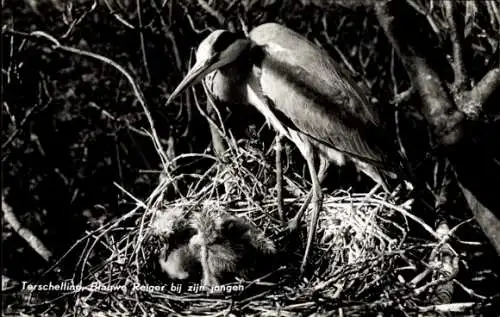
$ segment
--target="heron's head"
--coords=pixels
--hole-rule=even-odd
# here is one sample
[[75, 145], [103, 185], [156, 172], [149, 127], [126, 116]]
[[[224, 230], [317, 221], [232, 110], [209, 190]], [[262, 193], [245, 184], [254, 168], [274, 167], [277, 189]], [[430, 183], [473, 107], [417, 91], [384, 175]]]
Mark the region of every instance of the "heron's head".
[[210, 73], [234, 62], [250, 47], [250, 41], [246, 38], [226, 30], [216, 30], [203, 40], [199, 46], [196, 53], [196, 64], [191, 68], [186, 76], [176, 88], [167, 101], [167, 106], [180, 93], [189, 86], [198, 82]]

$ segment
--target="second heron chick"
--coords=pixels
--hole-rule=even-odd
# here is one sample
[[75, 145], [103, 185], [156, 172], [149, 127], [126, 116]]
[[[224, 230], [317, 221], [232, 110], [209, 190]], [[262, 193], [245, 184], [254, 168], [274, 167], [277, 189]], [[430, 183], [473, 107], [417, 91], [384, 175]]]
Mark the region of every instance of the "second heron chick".
[[273, 260], [276, 250], [274, 243], [259, 230], [249, 222], [239, 217], [233, 216], [223, 211], [204, 210], [194, 217], [192, 225], [198, 231], [189, 241], [190, 248], [198, 254], [202, 269], [202, 285], [218, 285], [232, 280], [237, 277], [244, 278], [250, 278], [270, 269], [269, 261]]

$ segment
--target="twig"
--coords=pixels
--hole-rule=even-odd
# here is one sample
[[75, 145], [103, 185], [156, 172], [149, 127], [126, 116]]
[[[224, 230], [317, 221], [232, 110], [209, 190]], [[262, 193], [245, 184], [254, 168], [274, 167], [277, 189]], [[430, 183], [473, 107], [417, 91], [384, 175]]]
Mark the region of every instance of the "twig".
[[128, 28], [134, 30], [137, 28], [129, 22], [127, 21], [120, 15], [118, 13], [112, 12], [111, 14], [115, 17], [117, 21], [118, 21]]
[[109, 2], [109, 0], [104, 0], [104, 2], [108, 8], [110, 13], [115, 19], [128, 28], [134, 30], [135, 28], [135, 26], [134, 26], [123, 18], [120, 14], [116, 13]]
[[[10, 37], [9, 59], [8, 57], [9, 62], [6, 73], [7, 73], [7, 84], [10, 84], [12, 76], [11, 77], [13, 67], [14, 55], [14, 36], [12, 36]], [[14, 23], [11, 20], [9, 24], [11, 25]], [[19, 50], [20, 51], [22, 47], [20, 47]]]
[[48, 98], [50, 99], [44, 104], [43, 105], [39, 103], [30, 108], [26, 113], [25, 117], [23, 118], [19, 124], [16, 129], [7, 139], [2, 145], [2, 151], [4, 151], [21, 131], [23, 127], [28, 121], [36, 112], [36, 110], [40, 109], [40, 110], [45, 108], [49, 106], [52, 102], [52, 98]]
[[105, 234], [109, 232], [112, 229], [116, 227], [123, 221], [129, 218], [137, 212], [141, 208], [148, 210], [148, 206], [144, 203], [135, 197], [118, 184], [114, 182], [114, 185], [129, 197], [136, 202], [136, 208], [133, 209], [119, 218], [115, 221], [111, 223], [106, 228], [102, 228], [102, 232], [94, 238], [94, 240], [87, 250], [82, 255], [82, 268], [81, 266], [79, 281], [83, 281], [83, 275], [85, 268], [88, 263], [88, 259], [91, 253], [95, 246]]
[[10, 120], [10, 124], [17, 126], [17, 121], [15, 116], [11, 111], [9, 106], [7, 102], [3, 101], [2, 104], [3, 108], [2, 109], [2, 113], [6, 115], [9, 119]]
[[114, 116], [107, 111], [96, 104], [96, 103], [92, 101], [88, 103], [89, 107], [94, 108], [100, 111], [103, 116], [116, 122], [125, 123], [126, 126], [129, 130], [134, 132], [142, 136], [149, 137], [149, 135], [143, 131], [139, 129], [132, 126], [128, 121], [129, 120], [114, 117]]
[[[396, 206], [392, 205], [388, 202], [379, 200], [378, 203], [383, 206], [394, 210], [397, 211], [402, 214], [402, 215], [411, 219], [417, 223], [420, 224], [421, 227], [435, 238], [437, 239], [441, 238], [439, 236], [433, 228], [428, 225], [421, 219], [417, 217], [403, 208]], [[373, 199], [369, 199], [370, 203]]]
[[171, 31], [166, 22], [160, 9], [156, 4], [154, 0], [152, 0], [151, 3], [159, 18], [162, 26], [162, 29], [166, 37], [170, 40], [172, 44], [172, 48], [177, 68], [180, 72], [182, 69], [182, 62], [180, 56], [179, 50], [177, 44], [174, 33]]
[[208, 13], [215, 18], [216, 18], [221, 26], [225, 24], [225, 19], [223, 15], [219, 12], [211, 7], [205, 0], [198, 0], [198, 4]]
[[355, 77], [359, 76], [359, 72], [355, 70], [355, 69], [337, 45], [334, 45], [333, 47], [336, 52], [337, 52], [344, 63], [351, 72], [353, 74], [351, 75]]
[[238, 13], [238, 19], [240, 23], [242, 30], [244, 33], [247, 38], [249, 34], [249, 32], [248, 27], [242, 17], [240, 13]]
[[412, 85], [411, 87], [404, 91], [395, 95], [393, 99], [390, 103], [397, 105], [407, 102], [414, 96], [416, 92], [414, 87]]
[[[487, 1], [487, 3], [486, 3], [488, 7], [492, 11], [494, 16], [496, 19], [498, 26], [498, 30], [500, 30], [500, 11], [498, 7], [497, 8], [497, 3], [494, 1]], [[494, 29], [493, 17], [491, 17], [491, 27]], [[496, 45], [500, 45], [500, 43], [499, 43]]]
[[[399, 106], [399, 102], [395, 104], [394, 111], [394, 115], [396, 134], [397, 141], [402, 157], [408, 162], [408, 157], [403, 142], [401, 138], [401, 132], [399, 116], [400, 115]], [[394, 99], [396, 99], [398, 95], [398, 87], [395, 72], [395, 64], [396, 54], [394, 48], [391, 51], [391, 61], [390, 68], [391, 78], [393, 82], [393, 89]]]
[[436, 305], [420, 307], [418, 308], [419, 312], [425, 313], [426, 312], [442, 312], [440, 313], [450, 312], [448, 313], [455, 312], [457, 313], [462, 312], [466, 312], [466, 311], [471, 309], [478, 305], [478, 303], [472, 302], [466, 302], [464, 303], [455, 303]]
[[60, 37], [64, 39], [67, 38], [78, 24], [80, 24], [86, 16], [90, 13], [94, 11], [97, 6], [97, 2], [98, 1], [94, 0], [92, 4], [89, 9], [85, 10], [77, 19], [73, 20], [64, 35], [63, 35]]
[[428, 10], [423, 9], [417, 4], [412, 0], [406, 0], [406, 2], [420, 14], [424, 16], [433, 30], [435, 34], [439, 37], [440, 35], [440, 31], [433, 18], [431, 14], [432, 8]]
[[468, 79], [466, 67], [465, 66], [463, 53], [464, 43], [463, 21], [460, 21], [458, 14], [457, 3], [454, 1], [443, 1], [444, 8], [446, 13], [446, 17], [448, 22], [449, 28], [450, 39], [452, 43], [453, 51], [453, 61], [452, 66], [455, 74], [454, 83], [455, 88], [459, 91], [465, 88]]
[[[456, 101], [458, 106], [463, 113], [465, 113], [468, 119], [477, 121], [478, 119], [482, 117], [484, 111], [484, 107], [488, 100], [496, 91], [500, 89], [500, 68], [494, 68], [487, 73], [477, 84], [477, 85], [470, 90], [459, 93], [456, 97]], [[500, 108], [497, 106], [487, 110], [487, 112], [493, 115], [500, 113]]]
[[206, 32], [208, 30], [207, 28], [203, 29], [199, 29], [196, 27], [194, 22], [189, 12], [186, 8], [184, 8], [185, 10], [186, 16], [190, 25], [192, 29], [195, 33], [200, 34]]
[[140, 0], [136, 0], [136, 8], [138, 17], [139, 27], [139, 33], [141, 50], [143, 62], [143, 64], [146, 74], [148, 82], [151, 82], [151, 76], [149, 70], [146, 52], [145, 44], [144, 40], [143, 27], [142, 16]]
[[118, 173], [118, 179], [121, 181], [119, 182], [123, 182], [122, 162], [122, 161], [120, 158], [120, 144], [117, 133], [116, 135], [115, 133], [113, 136], [113, 142], [115, 146], [115, 154]]

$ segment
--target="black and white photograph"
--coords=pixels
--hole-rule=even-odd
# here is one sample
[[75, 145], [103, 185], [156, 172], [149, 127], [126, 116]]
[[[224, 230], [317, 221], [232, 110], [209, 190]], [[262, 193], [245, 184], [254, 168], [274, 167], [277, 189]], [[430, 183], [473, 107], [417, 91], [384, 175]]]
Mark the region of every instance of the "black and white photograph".
[[11, 317], [238, 316], [500, 316], [500, 0], [2, 0], [1, 75], [2, 315]]

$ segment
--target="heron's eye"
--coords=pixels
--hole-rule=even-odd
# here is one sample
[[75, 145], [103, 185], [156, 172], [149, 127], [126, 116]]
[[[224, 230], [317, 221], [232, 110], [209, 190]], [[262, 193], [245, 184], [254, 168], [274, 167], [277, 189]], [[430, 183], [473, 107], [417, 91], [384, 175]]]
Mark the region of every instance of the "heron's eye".
[[215, 41], [212, 46], [214, 51], [217, 52], [221, 52], [225, 50], [226, 48], [237, 40], [237, 35], [231, 32], [224, 32], [220, 34], [220, 35]]

